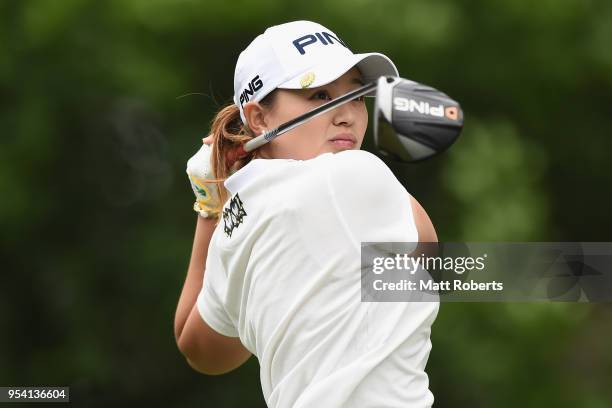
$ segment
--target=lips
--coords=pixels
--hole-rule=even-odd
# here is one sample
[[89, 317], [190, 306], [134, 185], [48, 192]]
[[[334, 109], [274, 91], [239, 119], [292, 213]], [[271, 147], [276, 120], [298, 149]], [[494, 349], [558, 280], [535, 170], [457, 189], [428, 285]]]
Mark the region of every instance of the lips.
[[348, 133], [342, 133], [344, 134], [339, 134], [333, 137], [330, 141], [332, 143], [336, 146], [341, 147], [349, 148], [353, 147], [356, 143], [356, 139], [352, 134]]

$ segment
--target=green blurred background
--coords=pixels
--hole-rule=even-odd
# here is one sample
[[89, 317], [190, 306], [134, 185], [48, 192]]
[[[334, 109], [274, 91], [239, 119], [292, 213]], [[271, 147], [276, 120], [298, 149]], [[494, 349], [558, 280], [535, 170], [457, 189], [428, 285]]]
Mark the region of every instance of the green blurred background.
[[[144, 403], [181, 407], [264, 407], [255, 359], [229, 375], [208, 378], [190, 369], [176, 348], [173, 336], [174, 311], [188, 264], [196, 218], [191, 208], [193, 199], [185, 173], [186, 161], [198, 148], [216, 109], [231, 100], [234, 65], [239, 52], [267, 26], [298, 19], [316, 20], [338, 33], [355, 52], [380, 51], [394, 59], [402, 76], [434, 86], [462, 102], [467, 120], [462, 137], [450, 151], [424, 164], [389, 166], [429, 213], [442, 241], [610, 241], [610, 163], [612, 114], [612, 1], [578, 0], [468, 0], [464, 1], [350, 0], [295, 2], [277, 0], [218, 2], [200, 0], [0, 0], [0, 238], [2, 258], [0, 296], [0, 385], [70, 385], [74, 405], [96, 407]], [[612, 307], [608, 304], [443, 304], [433, 330], [428, 372], [437, 407], [467, 406], [476, 407], [612, 407]]]

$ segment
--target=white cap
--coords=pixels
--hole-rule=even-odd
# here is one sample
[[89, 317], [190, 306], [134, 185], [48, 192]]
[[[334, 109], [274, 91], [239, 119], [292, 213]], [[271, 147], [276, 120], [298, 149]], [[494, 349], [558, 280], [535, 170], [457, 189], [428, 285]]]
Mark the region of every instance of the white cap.
[[399, 76], [397, 69], [391, 60], [383, 54], [377, 53], [354, 54], [336, 34], [322, 25], [308, 21], [295, 21], [268, 28], [264, 33], [255, 38], [239, 56], [236, 66], [234, 78], [234, 102], [240, 109], [240, 114], [244, 124], [246, 121], [242, 107], [248, 102], [261, 100], [276, 88], [291, 89], [313, 88], [328, 84], [341, 76], [354, 66], [358, 67], [365, 82], [371, 82], [384, 75]]

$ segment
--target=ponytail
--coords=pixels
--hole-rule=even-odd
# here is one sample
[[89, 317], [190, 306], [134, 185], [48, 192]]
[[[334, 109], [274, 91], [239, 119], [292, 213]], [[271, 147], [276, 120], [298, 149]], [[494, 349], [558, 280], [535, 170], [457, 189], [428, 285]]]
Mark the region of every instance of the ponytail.
[[[246, 142], [250, 140], [255, 136], [252, 130], [247, 125], [243, 124], [240, 115], [240, 109], [233, 103], [224, 107], [218, 112], [213, 120], [210, 133], [213, 139], [212, 146], [211, 163], [216, 179], [209, 181], [217, 183], [220, 199], [219, 208], [215, 212], [220, 213], [223, 206], [228, 198], [228, 193], [223, 184], [224, 181], [232, 174], [249, 163], [252, 159], [261, 157], [258, 149], [245, 153], [242, 147]], [[274, 91], [263, 99], [260, 104], [268, 106], [271, 105]]]

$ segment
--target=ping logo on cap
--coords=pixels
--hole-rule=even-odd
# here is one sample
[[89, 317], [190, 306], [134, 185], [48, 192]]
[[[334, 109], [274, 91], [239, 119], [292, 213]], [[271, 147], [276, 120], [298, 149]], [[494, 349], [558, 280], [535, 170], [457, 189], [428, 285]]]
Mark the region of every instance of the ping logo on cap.
[[314, 33], [305, 35], [294, 40], [292, 42], [295, 47], [299, 52], [303, 56], [306, 52], [305, 47], [312, 44], [319, 43], [323, 45], [328, 45], [333, 44], [336, 42], [346, 48], [348, 48], [346, 44], [337, 37], [332, 34], [328, 32], [316, 32]]
[[240, 95], [239, 101], [241, 106], [250, 100], [250, 96], [254, 95], [254, 93], [263, 87], [263, 83], [258, 74], [249, 82], [248, 87], [243, 90]]

